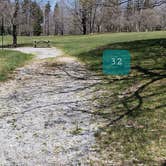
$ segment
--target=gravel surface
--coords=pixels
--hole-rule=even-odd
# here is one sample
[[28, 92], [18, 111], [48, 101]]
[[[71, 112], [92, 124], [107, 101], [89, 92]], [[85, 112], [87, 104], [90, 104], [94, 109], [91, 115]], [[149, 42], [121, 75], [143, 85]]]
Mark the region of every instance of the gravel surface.
[[31, 53], [37, 56], [34, 58], [39, 59], [51, 58], [63, 55], [63, 52], [62, 51], [58, 49], [53, 47], [54, 48], [40, 48], [24, 47], [17, 47], [19, 48], [14, 48], [11, 50], [20, 51], [26, 53]]
[[[94, 115], [93, 113], [96, 103], [93, 102], [93, 96], [95, 92], [95, 87], [99, 82], [93, 74], [85, 69], [85, 67], [74, 59], [70, 58], [61, 57], [54, 63], [47, 62], [46, 60], [36, 60], [32, 63], [15, 71], [14, 79], [0, 85], [0, 165], [38, 166], [67, 165], [90, 165], [92, 162], [97, 164], [100, 159], [95, 149], [95, 140], [94, 133], [97, 131], [98, 127], [103, 125], [104, 120]], [[57, 56], [62, 55], [53, 49], [35, 49], [23, 48], [19, 48], [20, 51], [37, 54], [38, 59], [45, 57]]]

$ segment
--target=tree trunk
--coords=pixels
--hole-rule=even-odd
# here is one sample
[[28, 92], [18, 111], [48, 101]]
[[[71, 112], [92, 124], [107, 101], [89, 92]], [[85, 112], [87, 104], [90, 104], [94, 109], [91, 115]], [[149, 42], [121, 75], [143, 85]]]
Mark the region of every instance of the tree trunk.
[[83, 25], [83, 35], [86, 35], [87, 31], [85, 22]]
[[64, 22], [63, 17], [61, 20], [60, 33], [63, 37], [64, 34]]
[[58, 35], [59, 29], [58, 24], [56, 22], [54, 25], [54, 35]]
[[13, 47], [17, 47], [17, 27], [14, 23], [13, 25], [13, 35], [12, 33], [13, 37]]
[[63, 29], [61, 29], [61, 30], [61, 34], [63, 37], [64, 33]]
[[86, 23], [87, 21], [86, 15], [83, 11], [82, 20], [82, 25], [83, 31], [83, 35], [86, 35], [87, 31]]
[[100, 33], [100, 25], [97, 25], [97, 32]]

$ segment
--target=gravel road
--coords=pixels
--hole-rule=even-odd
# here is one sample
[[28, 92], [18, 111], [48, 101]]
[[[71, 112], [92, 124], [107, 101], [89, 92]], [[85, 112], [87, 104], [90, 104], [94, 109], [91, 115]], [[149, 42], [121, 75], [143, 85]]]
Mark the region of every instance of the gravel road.
[[37, 56], [34, 57], [36, 58], [34, 59], [39, 59], [52, 58], [63, 55], [63, 52], [60, 50], [54, 47], [52, 48], [40, 48], [24, 47], [17, 47], [19, 48], [14, 48], [11, 50], [20, 51], [25, 53], [29, 53], [27, 54], [31, 53]]
[[[80, 165], [90, 165], [92, 162], [97, 164], [100, 160], [99, 155], [95, 150], [95, 139], [94, 134], [103, 123], [103, 119], [96, 116], [92, 113], [95, 108], [96, 103], [92, 101], [95, 93], [95, 87], [100, 81], [80, 63], [73, 58], [61, 56], [62, 52], [54, 48], [45, 49], [21, 48], [15, 49], [21, 51], [28, 53], [32, 53], [36, 54], [36, 59], [30, 64], [18, 69], [14, 73], [14, 78], [4, 83], [0, 83], [0, 165], [37, 166], [41, 166]], [[53, 57], [55, 56], [60, 56], [56, 61], [49, 62], [46, 60], [38, 60], [45, 58]]]

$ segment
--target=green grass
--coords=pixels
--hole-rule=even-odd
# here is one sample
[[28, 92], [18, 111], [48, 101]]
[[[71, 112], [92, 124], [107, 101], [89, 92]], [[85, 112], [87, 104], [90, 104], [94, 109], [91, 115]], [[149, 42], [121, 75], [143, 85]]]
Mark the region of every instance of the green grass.
[[[132, 72], [127, 76], [115, 77], [117, 76], [103, 76], [102, 78], [107, 83], [103, 83], [95, 88], [103, 89], [106, 91], [96, 102], [101, 106], [95, 111], [104, 117], [108, 119], [109, 125], [103, 129], [105, 131], [98, 134], [96, 134], [96, 139], [105, 157], [118, 163], [124, 165], [123, 161], [128, 160], [133, 162], [133, 165], [143, 164], [144, 165], [159, 165], [166, 160], [166, 149], [165, 151], [166, 143], [166, 119], [166, 107], [165, 103], [166, 99], [166, 39], [166, 32], [146, 32], [144, 33], [125, 33], [105, 34], [81, 36], [67, 36], [61, 37], [57, 36], [53, 37], [19, 37], [19, 44], [23, 46], [32, 45], [32, 41], [35, 39], [40, 40], [40, 39], [45, 40], [49, 39], [52, 43], [52, 45], [63, 49], [68, 54], [76, 57], [85, 63], [89, 69], [94, 71], [101, 75], [102, 75], [102, 53], [104, 49], [126, 49], [131, 52], [132, 60]], [[6, 36], [6, 45], [11, 43], [11, 38]]]
[[[71, 36], [51, 36], [47, 37], [43, 36], [35, 37], [26, 37], [24, 36], [18, 37], [18, 44], [21, 46], [26, 46], [33, 45], [33, 41], [36, 40], [49, 40], [51, 41], [53, 46], [56, 46], [62, 48], [68, 53], [73, 55], [77, 55], [83, 52], [86, 52], [91, 50], [92, 49], [100, 47], [108, 44], [115, 43], [131, 41], [147, 39], [166, 38], [166, 31], [162, 32], [163, 31], [159, 31], [157, 32], [151, 32], [131, 33], [113, 33], [94, 35], [89, 35], [81, 36], [83, 35]], [[11, 45], [12, 43], [12, 37], [10, 36], [5, 36], [4, 39], [4, 45]], [[0, 41], [1, 43], [1, 39], [0, 37]]]
[[97, 101], [101, 107], [96, 110], [110, 121], [110, 126], [105, 127], [104, 130], [107, 134], [102, 135], [102, 132], [96, 139], [100, 146], [101, 150], [105, 152], [104, 156], [118, 163], [127, 160], [132, 161], [133, 165], [141, 164], [148, 165], [159, 165], [165, 160], [166, 152], [165, 148], [166, 144], [165, 139], [166, 135], [164, 131], [166, 131], [166, 114], [165, 116], [166, 107], [165, 103], [166, 99], [166, 74], [165, 70], [166, 66], [166, 32], [154, 32], [152, 33], [132, 33], [128, 34], [124, 33], [120, 34], [110, 34], [89, 36], [77, 37], [64, 37], [64, 42], [57, 40], [54, 44], [59, 47], [64, 49], [66, 53], [75, 56], [87, 64], [88, 68], [102, 75], [102, 53], [104, 49], [126, 49], [130, 51], [132, 56], [132, 71], [129, 76], [117, 77], [109, 76], [103, 77], [104, 80], [110, 82], [107, 84], [103, 84], [98, 87], [100, 89], [105, 89], [108, 93], [103, 94]]
[[132, 41], [106, 45], [92, 51], [80, 54], [83, 58], [91, 56], [88, 60], [89, 68], [100, 73], [101, 74], [102, 57], [101, 57], [103, 49], [126, 49], [130, 51], [132, 56], [132, 71], [129, 76], [115, 77], [117, 76], [108, 76], [103, 79], [109, 83], [98, 86], [99, 89], [105, 89], [107, 93], [103, 94], [103, 97], [98, 99], [98, 102], [101, 107], [95, 111], [102, 113], [104, 118], [105, 116], [111, 124], [103, 129], [108, 133], [105, 135], [98, 135], [97, 140], [101, 148], [105, 151], [104, 155], [116, 162], [126, 160], [132, 161], [135, 165], [139, 164], [150, 165], [159, 165], [165, 160], [166, 152], [165, 148], [166, 144], [166, 119], [166, 104], [165, 106], [166, 97], [166, 39], [151, 39], [149, 40]]
[[0, 81], [4, 81], [8, 78], [9, 74], [12, 71], [18, 67], [22, 66], [26, 61], [31, 59], [32, 57], [32, 55], [20, 53], [20, 52], [15, 51], [3, 50], [5, 51], [0, 50]]

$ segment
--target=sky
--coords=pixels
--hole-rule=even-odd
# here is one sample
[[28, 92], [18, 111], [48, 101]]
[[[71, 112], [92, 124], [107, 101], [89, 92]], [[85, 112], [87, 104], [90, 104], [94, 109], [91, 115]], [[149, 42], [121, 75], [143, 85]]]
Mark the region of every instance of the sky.
[[53, 6], [54, 6], [56, 2], [56, 0], [37, 0], [39, 3], [41, 1], [43, 3], [47, 3], [49, 1], [52, 7]]
[[[36, 0], [37, 2], [40, 2], [44, 4], [46, 3], [49, 1], [50, 2], [51, 6], [54, 6], [56, 2], [59, 0]], [[11, 0], [11, 2], [14, 2], [14, 0]], [[35, 0], [34, 1], [35, 1]]]
[[55, 2], [55, 0], [50, 0], [50, 4], [55, 5], [56, 0]]

